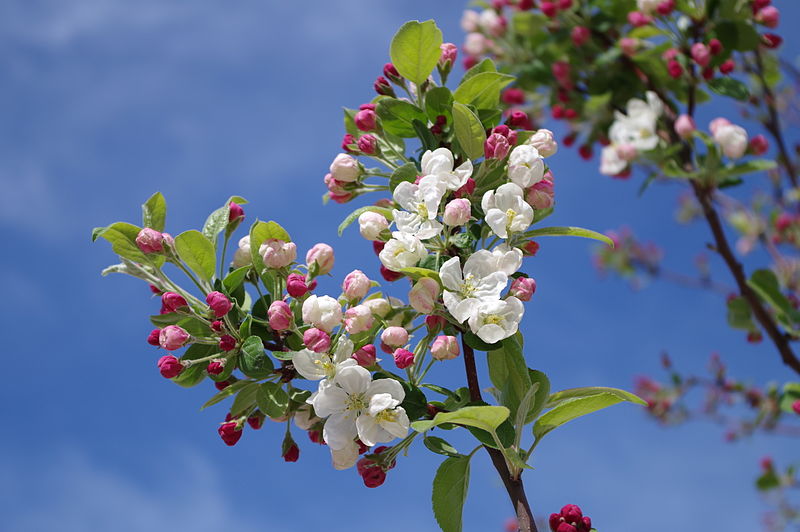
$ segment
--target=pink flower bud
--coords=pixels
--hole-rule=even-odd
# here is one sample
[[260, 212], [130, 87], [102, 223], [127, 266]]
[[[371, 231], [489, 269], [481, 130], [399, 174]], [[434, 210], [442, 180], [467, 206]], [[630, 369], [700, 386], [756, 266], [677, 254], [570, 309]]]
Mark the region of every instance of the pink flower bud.
[[565, 81], [569, 81], [570, 77], [571, 68], [569, 63], [565, 61], [556, 61], [551, 65], [551, 70], [554, 77], [557, 81], [563, 85]]
[[269, 239], [261, 246], [260, 251], [264, 263], [267, 267], [277, 269], [285, 267], [291, 264], [295, 260], [297, 255], [296, 246], [293, 242], [286, 242], [276, 239]]
[[437, 360], [450, 360], [455, 358], [460, 354], [460, 350], [457, 338], [452, 336], [439, 335], [434, 341], [431, 347], [432, 357]]
[[168, 312], [175, 312], [180, 309], [188, 306], [186, 300], [180, 295], [174, 292], [165, 292], [161, 297], [163, 308]]
[[515, 87], [510, 88], [502, 92], [501, 97], [502, 102], [508, 105], [521, 105], [525, 103], [525, 94], [523, 90]]
[[343, 291], [346, 298], [351, 301], [357, 301], [362, 299], [365, 297], [371, 286], [371, 280], [360, 270], [354, 270], [345, 277], [342, 286]]
[[545, 129], [539, 129], [525, 142], [536, 148], [539, 153], [542, 157], [548, 157], [554, 155], [557, 151], [558, 145], [551, 130]]
[[721, 42], [717, 39], [713, 37], [708, 44], [710, 53], [713, 55], [717, 55], [723, 51], [723, 46]]
[[436, 280], [425, 277], [418, 280], [409, 292], [409, 302], [413, 309], [423, 314], [428, 314], [432, 312], [435, 306], [436, 301], [440, 293], [440, 288], [439, 284]]
[[357, 128], [362, 131], [369, 132], [375, 130], [377, 125], [377, 115], [373, 110], [365, 109], [357, 112], [354, 118], [354, 121]]
[[287, 278], [287, 292], [291, 297], [298, 298], [306, 294], [310, 290], [305, 280], [305, 276], [300, 274], [292, 273]]
[[536, 283], [534, 279], [527, 277], [519, 277], [512, 282], [509, 294], [522, 301], [529, 301], [536, 290]]
[[725, 118], [720, 117], [711, 121], [709, 125], [709, 129], [713, 135], [711, 136], [716, 135], [718, 131], [721, 127], [726, 126], [731, 124], [731, 122]]
[[552, 207], [554, 204], [554, 189], [553, 182], [548, 179], [543, 179], [527, 189], [525, 197], [527, 203], [535, 209], [546, 209]]
[[444, 224], [452, 227], [466, 224], [471, 219], [471, 203], [466, 199], [460, 199], [456, 198], [447, 203], [443, 218]]
[[578, 151], [581, 158], [585, 160], [589, 160], [592, 158], [593, 152], [591, 145], [587, 144], [583, 144], [585, 145], [580, 146]]
[[350, 334], [357, 334], [368, 330], [374, 325], [374, 318], [372, 312], [368, 306], [361, 304], [348, 309], [345, 313], [345, 329]]
[[443, 329], [446, 324], [446, 321], [443, 317], [434, 315], [430, 315], [425, 317], [425, 325], [429, 332], [439, 331], [439, 330]]
[[402, 327], [396, 326], [390, 326], [383, 331], [381, 335], [381, 341], [391, 347], [400, 347], [408, 343], [409, 337], [407, 330]]
[[452, 43], [444, 43], [440, 45], [441, 53], [438, 64], [439, 64], [440, 68], [445, 69], [450, 68], [455, 62], [457, 58], [458, 49], [456, 45]]
[[159, 336], [159, 341], [162, 348], [170, 351], [178, 349], [184, 346], [189, 341], [190, 336], [186, 330], [176, 325], [169, 325], [162, 329]]
[[582, 517], [582, 512], [580, 508], [576, 505], [572, 504], [568, 504], [561, 509], [561, 514], [567, 522], [579, 522]]
[[403, 348], [399, 348], [394, 351], [393, 355], [396, 366], [400, 369], [406, 369], [414, 363], [414, 353]]
[[762, 155], [767, 152], [769, 147], [769, 143], [765, 136], [761, 134], [755, 136], [750, 140], [749, 147], [749, 151], [754, 155], [758, 156]]
[[378, 151], [378, 143], [376, 137], [370, 134], [365, 134], [358, 139], [357, 144], [359, 151], [367, 155], [375, 155]]
[[169, 379], [176, 377], [183, 371], [183, 366], [179, 360], [174, 356], [170, 355], [167, 355], [160, 358], [157, 363], [158, 368], [162, 376]]
[[759, 23], [769, 28], [775, 28], [779, 25], [780, 15], [779, 11], [776, 7], [769, 5], [761, 9], [756, 13], [755, 20]]
[[630, 144], [621, 144], [616, 147], [616, 152], [618, 157], [624, 161], [628, 161], [629, 162], [636, 158], [638, 154], [638, 150], [634, 145]]
[[567, 108], [564, 112], [564, 117], [568, 120], [572, 120], [578, 117], [578, 113], [575, 109], [571, 108]]
[[509, 115], [506, 122], [510, 127], [517, 128], [522, 128], [526, 126], [529, 122], [528, 116], [525, 112], [518, 110], [513, 110]]
[[357, 142], [355, 138], [352, 134], [347, 133], [343, 137], [341, 145], [341, 149], [349, 153], [354, 153], [354, 146]]
[[136, 244], [142, 252], [146, 254], [162, 252], [163, 250], [163, 234], [160, 232], [150, 228], [144, 227], [146, 228], [141, 229], [135, 239]]
[[221, 350], [226, 352], [231, 351], [235, 349], [237, 344], [236, 340], [233, 336], [229, 335], [224, 335], [220, 337], [218, 345]]
[[581, 26], [577, 26], [572, 29], [570, 36], [575, 46], [580, 47], [584, 45], [590, 38], [591, 32], [588, 27]]
[[731, 59], [729, 59], [720, 64], [719, 69], [721, 73], [726, 75], [732, 73], [735, 68], [735, 62]]
[[[275, 301], [271, 303], [267, 313], [270, 327], [276, 331], [283, 331], [289, 329], [293, 319], [293, 315], [290, 307], [285, 301]], [[305, 288], [305, 283], [302, 284]]]
[[332, 247], [324, 243], [317, 243], [306, 253], [306, 261], [309, 269], [315, 261], [318, 265], [318, 274], [323, 275], [329, 273], [332, 269], [334, 265], [334, 251]]
[[681, 77], [683, 73], [683, 68], [679, 61], [672, 59], [674, 60], [669, 60], [667, 66], [668, 74], [674, 79]]
[[394, 97], [395, 93], [390, 84], [388, 80], [381, 76], [378, 76], [373, 84], [373, 88], [378, 95], [382, 95]]
[[242, 429], [236, 421], [229, 421], [221, 425], [218, 430], [218, 433], [226, 445], [231, 446], [235, 445], [241, 437], [243, 432]]
[[467, 178], [466, 182], [463, 186], [456, 190], [454, 194], [457, 198], [461, 198], [472, 195], [476, 187], [476, 182], [471, 178]]
[[792, 409], [796, 414], [800, 415], [800, 399], [796, 400], [792, 403]]
[[232, 309], [233, 305], [227, 296], [217, 291], [213, 291], [208, 294], [206, 298], [207, 303], [217, 318], [223, 317]]
[[681, 114], [674, 123], [675, 131], [681, 138], [686, 139], [690, 138], [696, 130], [696, 126], [695, 122], [692, 117], [686, 114]]
[[702, 67], [707, 67], [710, 62], [711, 58], [711, 54], [709, 48], [705, 44], [701, 43], [694, 43], [691, 48], [691, 55], [693, 59], [696, 63]]
[[303, 335], [303, 341], [306, 347], [312, 351], [319, 353], [326, 352], [330, 348], [331, 342], [330, 335], [326, 332], [317, 328], [312, 327], [305, 331]]
[[348, 154], [338, 154], [334, 159], [329, 168], [329, 170], [333, 178], [341, 182], [352, 182], [357, 180], [361, 173], [361, 169], [357, 160]]
[[510, 146], [506, 137], [501, 134], [493, 133], [486, 139], [484, 146], [484, 152], [486, 159], [504, 159], [510, 150]]
[[376, 362], [376, 347], [372, 344], [368, 344], [357, 350], [352, 356], [352, 357], [360, 366], [365, 367], [369, 367], [373, 366]]
[[232, 222], [243, 219], [245, 215], [242, 207], [238, 204], [234, 202], [229, 202], [229, 222]]
[[210, 329], [215, 332], [221, 332], [223, 329], [223, 322], [218, 320], [214, 320], [210, 325]]
[[623, 54], [629, 57], [633, 56], [637, 52], [639, 45], [639, 41], [638, 39], [626, 37], [620, 40], [620, 47]]
[[557, 4], [553, 2], [549, 1], [544, 1], [540, 3], [540, 8], [543, 14], [549, 18], [553, 18], [557, 14], [558, 10]]
[[147, 343], [153, 346], [160, 346], [159, 335], [160, 337], [160, 329], [153, 329], [149, 334], [147, 338]]
[[382, 232], [389, 228], [389, 223], [383, 215], [375, 212], [368, 211], [361, 214], [358, 219], [360, 233], [365, 239], [374, 241], [378, 240]]
[[282, 456], [285, 462], [297, 462], [299, 458], [300, 452], [299, 448], [296, 443], [292, 443], [285, 451]]
[[206, 370], [208, 374], [213, 375], [217, 375], [221, 374], [224, 370], [225, 363], [225, 359], [216, 359], [211, 361], [208, 365]]
[[665, 16], [669, 16], [675, 8], [675, 4], [674, 0], [665, 0], [657, 5], [656, 10], [659, 15]]
[[627, 17], [629, 23], [635, 27], [639, 27], [648, 25], [652, 23], [652, 17], [641, 12], [635, 11], [629, 13]]

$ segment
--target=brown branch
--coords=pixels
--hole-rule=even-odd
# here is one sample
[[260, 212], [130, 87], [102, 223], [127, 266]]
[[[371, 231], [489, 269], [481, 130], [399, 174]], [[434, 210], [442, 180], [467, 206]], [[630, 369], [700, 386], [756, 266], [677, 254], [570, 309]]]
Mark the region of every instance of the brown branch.
[[[521, 477], [515, 478], [511, 475], [504, 457], [500, 450], [484, 446], [494, 466], [501, 478], [516, 512], [518, 524], [520, 532], [538, 532], [534, 517], [527, 499]], [[462, 342], [466, 375], [471, 402], [483, 402], [479, 382], [473, 349], [467, 344], [462, 333]]]

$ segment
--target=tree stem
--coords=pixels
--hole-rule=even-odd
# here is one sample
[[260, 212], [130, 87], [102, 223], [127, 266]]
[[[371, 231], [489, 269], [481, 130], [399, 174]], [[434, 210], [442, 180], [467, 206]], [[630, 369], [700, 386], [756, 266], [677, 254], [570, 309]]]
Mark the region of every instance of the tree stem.
[[[512, 504], [515, 510], [520, 532], [538, 532], [533, 514], [526, 496], [523, 483], [521, 478], [514, 478], [509, 470], [508, 465], [502, 453], [498, 450], [490, 447], [484, 446], [507, 491]], [[471, 401], [482, 401], [482, 397], [476, 368], [474, 350], [466, 343], [462, 332], [462, 343], [467, 381]]]

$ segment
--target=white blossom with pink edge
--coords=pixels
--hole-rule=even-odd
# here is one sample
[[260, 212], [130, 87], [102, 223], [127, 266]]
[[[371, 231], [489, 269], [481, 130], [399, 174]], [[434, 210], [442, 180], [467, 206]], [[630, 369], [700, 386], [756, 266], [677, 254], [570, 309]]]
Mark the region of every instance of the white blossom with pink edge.
[[524, 231], [531, 225], [534, 215], [533, 209], [524, 199], [524, 190], [515, 183], [507, 183], [499, 187], [494, 191], [488, 191], [484, 194], [481, 204], [485, 214], [485, 219], [494, 234], [502, 238], [508, 238], [511, 233]]
[[393, 195], [394, 199], [405, 211], [393, 210], [394, 220], [399, 231], [413, 235], [422, 240], [427, 240], [439, 234], [444, 226], [436, 220], [438, 215], [439, 205], [446, 191], [444, 183], [435, 175], [430, 175], [422, 178], [418, 184], [407, 182], [401, 182], [395, 189]]

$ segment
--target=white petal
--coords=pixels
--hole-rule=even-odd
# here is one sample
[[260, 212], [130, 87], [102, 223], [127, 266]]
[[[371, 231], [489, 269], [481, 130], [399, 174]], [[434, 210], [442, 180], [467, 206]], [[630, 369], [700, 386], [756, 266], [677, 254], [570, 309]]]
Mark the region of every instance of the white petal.
[[404, 400], [405, 396], [404, 390], [401, 384], [394, 379], [388, 378], [386, 379], [378, 379], [371, 382], [366, 394], [368, 397], [374, 394], [388, 394], [400, 403]]
[[326, 377], [326, 371], [324, 367], [325, 362], [330, 363], [330, 356], [326, 353], [317, 353], [308, 349], [304, 349], [296, 352], [292, 358], [292, 362], [297, 372], [305, 378], [311, 380], [319, 380]]
[[352, 341], [348, 338], [342, 337], [338, 342], [333, 358], [334, 363], [338, 363], [343, 362], [350, 358], [354, 351], [354, 345]]
[[345, 448], [352, 443], [357, 435], [356, 423], [355, 416], [350, 413], [336, 413], [327, 418], [323, 430], [323, 438], [325, 442], [331, 449], [340, 450]]
[[321, 386], [312, 403], [315, 411], [319, 417], [324, 418], [334, 414], [343, 412], [346, 408], [347, 394], [344, 390], [335, 386]]
[[452, 309], [448, 309], [456, 320], [461, 323], [475, 315], [480, 301], [475, 298], [467, 298], [462, 300]]
[[493, 344], [509, 336], [503, 328], [495, 324], [486, 324], [473, 331], [479, 338], [488, 343]]
[[332, 466], [337, 470], [343, 470], [348, 469], [354, 466], [358, 460], [359, 454], [359, 446], [353, 441], [351, 441], [351, 445], [348, 445], [341, 449], [337, 450], [331, 449]]
[[507, 218], [506, 213], [498, 209], [491, 209], [486, 212], [485, 219], [487, 223], [496, 235], [502, 238], [506, 238], [508, 235], [506, 226]]
[[399, 405], [399, 401], [393, 398], [391, 394], [387, 393], [375, 393], [370, 398], [370, 403], [368, 408], [366, 414], [370, 416], [375, 416], [385, 410], [391, 410]]
[[408, 434], [410, 423], [409, 419], [405, 411], [402, 407], [397, 407], [394, 411], [394, 421], [383, 421], [379, 420], [380, 425], [395, 438], [403, 438]]
[[440, 278], [444, 287], [454, 291], [460, 291], [463, 281], [459, 257], [452, 257], [445, 262], [440, 268], [439, 272]]
[[454, 158], [451, 152], [446, 148], [438, 148], [432, 152], [430, 151], [426, 151], [421, 160], [421, 167], [424, 175], [432, 174], [447, 173], [451, 172], [453, 170]]
[[364, 393], [367, 389], [371, 380], [371, 376], [368, 370], [360, 366], [350, 366], [342, 369], [336, 376], [335, 383], [349, 395], [355, 395]]
[[416, 211], [416, 205], [418, 201], [417, 195], [419, 187], [414, 183], [403, 181], [397, 185], [393, 193], [394, 200], [406, 210], [412, 211]]
[[362, 415], [357, 419], [356, 424], [357, 433], [360, 440], [367, 446], [372, 446], [380, 442], [387, 442], [392, 440], [391, 435], [386, 432], [378, 423], [374, 417], [366, 415]]

